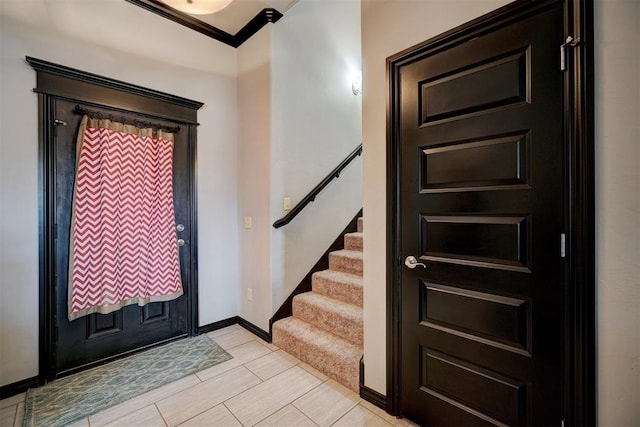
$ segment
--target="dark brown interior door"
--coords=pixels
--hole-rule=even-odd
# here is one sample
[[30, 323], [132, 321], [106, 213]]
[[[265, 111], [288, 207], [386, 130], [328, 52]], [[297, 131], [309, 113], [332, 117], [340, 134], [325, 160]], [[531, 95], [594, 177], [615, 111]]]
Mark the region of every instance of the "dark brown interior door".
[[475, 38], [438, 50], [417, 54], [398, 69], [399, 174], [400, 259], [413, 255], [425, 266], [405, 267], [401, 270], [400, 320], [401, 408], [403, 415], [423, 425], [560, 425], [562, 398], [563, 329], [563, 282], [564, 266], [560, 245], [564, 214], [563, 191], [563, 75], [559, 67], [559, 48], [563, 38], [563, 6], [561, 1], [527, 16], [514, 19]]
[[[174, 159], [174, 204], [176, 223], [184, 226], [183, 230], [177, 232], [177, 237], [185, 240], [185, 246], [179, 248], [181, 273], [184, 295], [172, 301], [151, 303], [144, 306], [130, 305], [109, 314], [91, 314], [70, 322], [67, 317], [67, 288], [71, 208], [75, 171], [76, 141], [81, 115], [74, 114], [73, 110], [77, 103], [56, 99], [51, 119], [66, 122], [67, 126], [57, 126], [55, 140], [55, 220], [57, 232], [54, 249], [55, 269], [55, 321], [57, 338], [54, 343], [55, 376], [61, 376], [100, 361], [107, 360], [161, 342], [189, 334], [190, 328], [188, 295], [190, 275], [188, 271], [190, 264], [188, 246], [191, 240], [190, 183], [188, 176], [189, 162], [187, 131], [183, 129], [175, 134]], [[91, 106], [90, 109], [107, 115], [114, 114], [116, 122], [121, 114], [110, 110]], [[147, 116], [127, 114], [128, 119], [148, 121]], [[175, 127], [175, 123], [155, 119], [152, 121]]]

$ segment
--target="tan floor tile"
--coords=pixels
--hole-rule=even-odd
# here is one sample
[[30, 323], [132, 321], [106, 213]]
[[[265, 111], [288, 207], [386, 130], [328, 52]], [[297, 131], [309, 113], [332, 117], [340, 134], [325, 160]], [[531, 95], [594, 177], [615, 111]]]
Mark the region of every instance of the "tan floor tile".
[[172, 396], [195, 385], [201, 384], [201, 382], [194, 374], [186, 377], [158, 388], [100, 412], [89, 417], [90, 423], [92, 427], [102, 426], [148, 406], [167, 397]]
[[366, 427], [393, 426], [382, 418], [360, 405], [358, 405], [336, 422], [333, 426], [338, 427], [357, 427], [361, 426]]
[[18, 404], [16, 414], [14, 425], [14, 427], [21, 427], [23, 426], [24, 414], [24, 403], [22, 402]]
[[300, 363], [298, 360], [287, 353], [280, 350], [271, 353], [245, 364], [245, 367], [252, 371], [252, 372], [263, 380], [266, 380]]
[[255, 341], [253, 341], [240, 345], [228, 350], [228, 351], [234, 358], [197, 373], [197, 375], [203, 382], [207, 380], [251, 361], [259, 358], [271, 352], [267, 347]]
[[25, 397], [26, 393], [21, 393], [2, 400], [0, 400], [0, 409], [6, 408], [6, 407], [15, 405], [17, 404], [25, 401]]
[[320, 426], [329, 426], [340, 418], [357, 405], [360, 399], [356, 394], [331, 380], [320, 385], [295, 401], [293, 405], [304, 413], [308, 417]]
[[180, 425], [180, 427], [207, 427], [211, 426], [222, 427], [242, 427], [242, 425], [223, 404], [221, 404], [191, 419]]
[[221, 347], [226, 350], [228, 350], [239, 345], [244, 344], [248, 342], [253, 341], [257, 338], [255, 335], [248, 331], [243, 328], [239, 328], [229, 333], [214, 338], [214, 341]]
[[253, 388], [242, 393], [226, 402], [227, 407], [240, 421], [244, 425], [252, 425], [267, 417], [293, 401], [316, 386], [320, 384], [320, 380], [302, 369], [296, 366], [275, 376]]
[[17, 408], [17, 404], [0, 409], [0, 427], [12, 427], [14, 424], [16, 413]]
[[418, 426], [405, 418], [398, 418], [394, 416], [389, 414], [384, 410], [376, 406], [369, 402], [364, 400], [360, 400], [360, 405], [382, 418], [386, 421], [396, 426], [405, 427]]
[[326, 381], [330, 378], [318, 370], [307, 364], [303, 362], [298, 365], [322, 381]]
[[279, 347], [272, 343], [270, 343], [258, 337], [256, 337], [256, 341], [257, 341], [264, 345], [268, 348], [273, 351], [276, 351], [280, 349]]
[[156, 404], [161, 414], [169, 426], [174, 426], [180, 424], [238, 394], [260, 383], [260, 379], [242, 366], [231, 370], [173, 396], [160, 401]]
[[377, 415], [389, 421], [390, 420], [385, 417], [395, 418], [384, 410], [373, 404], [363, 399], [360, 401], [360, 405]]
[[167, 427], [163, 419], [155, 405], [150, 405], [116, 420], [106, 426], [113, 427], [121, 426], [134, 427], [138, 426], [141, 427]]
[[209, 332], [206, 335], [215, 340], [216, 337], [232, 332], [240, 328], [238, 324], [233, 324], [233, 325]]
[[256, 425], [256, 427], [315, 427], [316, 425], [299, 410], [290, 405], [288, 405], [270, 416]]
[[396, 418], [396, 420], [393, 424], [398, 427], [421, 427], [417, 424], [405, 418], [399, 418], [401, 419]]

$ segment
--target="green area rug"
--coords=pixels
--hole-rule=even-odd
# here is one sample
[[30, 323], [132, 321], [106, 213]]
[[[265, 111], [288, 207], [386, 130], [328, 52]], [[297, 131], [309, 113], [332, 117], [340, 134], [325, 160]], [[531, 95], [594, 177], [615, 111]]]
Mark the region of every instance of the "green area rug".
[[98, 412], [191, 374], [231, 359], [233, 357], [204, 334], [198, 337], [183, 339], [155, 348], [67, 377], [54, 381], [42, 387], [30, 389], [26, 393], [24, 426], [63, 426]]

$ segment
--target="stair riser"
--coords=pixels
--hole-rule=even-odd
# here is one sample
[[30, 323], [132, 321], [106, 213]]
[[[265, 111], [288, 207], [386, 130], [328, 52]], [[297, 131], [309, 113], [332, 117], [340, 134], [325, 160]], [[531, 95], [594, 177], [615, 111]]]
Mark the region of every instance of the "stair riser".
[[333, 280], [320, 276], [314, 275], [312, 279], [312, 291], [340, 301], [355, 305], [359, 307], [363, 307], [363, 287], [351, 284]]
[[344, 238], [345, 245], [345, 249], [351, 250], [362, 251], [363, 249], [363, 241], [362, 236], [358, 236], [346, 234]]
[[362, 316], [346, 316], [341, 313], [336, 313], [315, 305], [302, 298], [294, 298], [293, 305], [293, 316], [310, 324], [325, 330], [346, 340], [356, 345], [363, 346], [363, 321]]
[[333, 253], [329, 253], [329, 267], [331, 270], [340, 271], [361, 276], [363, 272], [363, 264], [362, 259], [353, 258], [337, 255]]
[[333, 354], [325, 349], [304, 341], [300, 340], [288, 333], [286, 329], [279, 327], [277, 321], [273, 326], [273, 333], [272, 335], [273, 343], [288, 353], [318, 370], [348, 388], [357, 393], [359, 392], [359, 361], [345, 359]]

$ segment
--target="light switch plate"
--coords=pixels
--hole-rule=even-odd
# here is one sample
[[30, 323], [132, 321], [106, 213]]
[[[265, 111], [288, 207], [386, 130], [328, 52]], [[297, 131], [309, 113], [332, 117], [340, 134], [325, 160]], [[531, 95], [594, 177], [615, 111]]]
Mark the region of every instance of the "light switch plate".
[[244, 228], [247, 229], [251, 229], [252, 227], [252, 217], [250, 216], [245, 216], [244, 219]]

